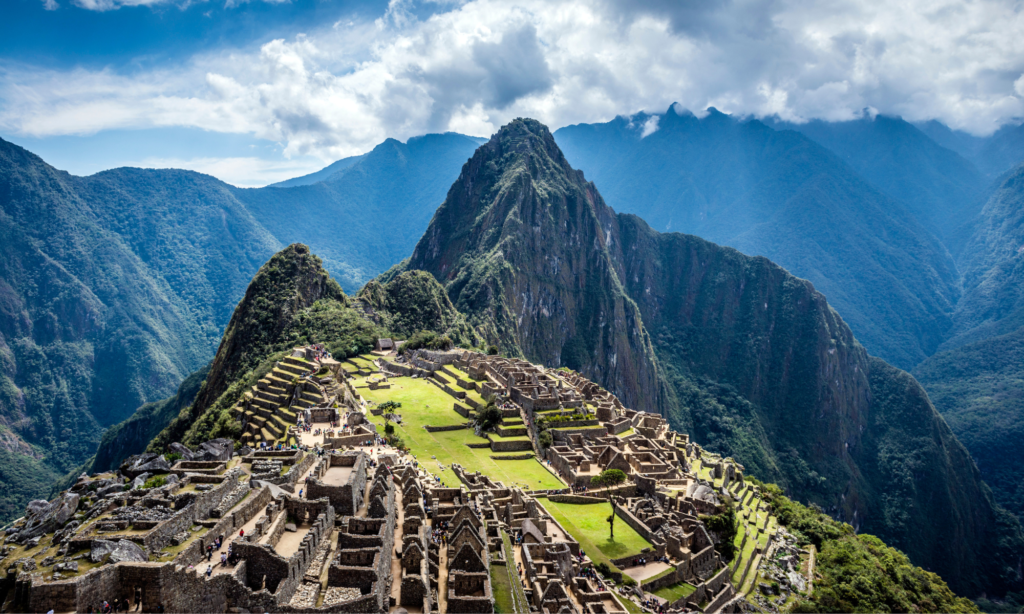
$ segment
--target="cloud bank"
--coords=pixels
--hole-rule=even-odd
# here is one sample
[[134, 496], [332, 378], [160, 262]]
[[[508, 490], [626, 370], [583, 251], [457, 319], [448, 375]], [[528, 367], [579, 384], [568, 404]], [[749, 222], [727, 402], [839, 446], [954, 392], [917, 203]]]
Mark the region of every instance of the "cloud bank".
[[[682, 3], [669, 0], [615, 1], [472, 0], [459, 4], [438, 4], [429, 18], [417, 18], [411, 5], [395, 0], [377, 21], [339, 23], [245, 49], [227, 49], [194, 57], [182, 65], [134, 73], [123, 69], [54, 71], [0, 62], [0, 127], [12, 133], [33, 136], [88, 134], [109, 129], [185, 126], [223, 132], [247, 133], [283, 144], [285, 156], [315, 156], [327, 161], [363, 152], [385, 139], [449, 130], [484, 136], [516, 116], [532, 116], [552, 126], [599, 121], [641, 110], [662, 112], [674, 101], [697, 112], [712, 105], [727, 113], [758, 116], [776, 115], [788, 121], [843, 120], [860, 117], [865, 108], [914, 120], [934, 119], [979, 135], [1024, 116], [1024, 19], [1019, 3], [988, 0], [961, 2], [935, 0], [834, 2], [739, 0], [721, 3]], [[154, 0], [76, 0], [99, 9]]]

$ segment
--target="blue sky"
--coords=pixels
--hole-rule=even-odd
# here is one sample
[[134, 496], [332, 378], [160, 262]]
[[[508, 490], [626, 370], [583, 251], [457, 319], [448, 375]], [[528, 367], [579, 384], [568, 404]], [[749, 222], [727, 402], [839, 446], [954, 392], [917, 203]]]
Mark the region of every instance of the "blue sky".
[[341, 157], [362, 153], [384, 140], [450, 130], [484, 137], [515, 116], [532, 116], [555, 128], [572, 123], [602, 121], [643, 110], [661, 112], [675, 101], [696, 112], [710, 106], [739, 115], [839, 121], [860, 117], [865, 108], [914, 120], [935, 119], [977, 135], [1024, 117], [1024, 18], [1020, 4], [1012, 1], [909, 0], [899, 3], [877, 0], [731, 0], [713, 3], [666, 0], [458, 0], [366, 2], [318, 0], [3, 0], [0, 17], [0, 136], [34, 151], [57, 167], [82, 175], [117, 166], [180, 167], [207, 172], [236, 185], [258, 186], [316, 170]]

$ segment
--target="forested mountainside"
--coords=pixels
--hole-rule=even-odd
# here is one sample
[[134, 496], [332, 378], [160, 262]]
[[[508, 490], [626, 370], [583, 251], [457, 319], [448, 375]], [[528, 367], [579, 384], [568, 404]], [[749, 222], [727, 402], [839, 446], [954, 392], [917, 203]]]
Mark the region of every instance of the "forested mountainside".
[[405, 144], [390, 138], [345, 168], [316, 183], [283, 188], [237, 189], [233, 191], [252, 213], [283, 245], [302, 241], [322, 256], [326, 267], [348, 293], [354, 293], [368, 281], [408, 255], [463, 165], [482, 140], [453, 133], [413, 137]]
[[[684, 232], [739, 249], [744, 254], [765, 256], [813, 284], [839, 310], [866, 348], [895, 364], [909, 369], [936, 350], [951, 322], [950, 316], [959, 294], [955, 264], [944, 246], [908, 209], [874, 188], [837, 155], [794, 131], [777, 131], [756, 120], [741, 121], [711, 109], [703, 119], [672, 109], [663, 115], [620, 117], [605, 124], [579, 125], [559, 129], [555, 138], [572, 164], [586, 173], [619, 212], [636, 213], [657, 230]], [[969, 178], [956, 176], [955, 181], [970, 183]]]
[[977, 215], [983, 202], [980, 196], [989, 180], [965, 157], [937, 143], [913, 125], [898, 117], [866, 116], [861, 119], [837, 122], [814, 120], [800, 124], [769, 119], [764, 122], [776, 130], [792, 130], [802, 134], [831, 151], [887, 196], [905, 205], [916, 218], [943, 241], [957, 230], [965, 220]]
[[141, 404], [171, 395], [185, 377], [207, 363], [236, 300], [259, 265], [278, 245], [233, 196], [229, 187], [209, 177], [185, 171], [143, 171], [122, 168], [81, 179], [58, 171], [22, 148], [0, 140], [0, 404], [0, 420], [7, 457], [0, 475], [5, 492], [4, 519], [23, 508], [26, 501], [47, 494], [55, 475], [72, 469], [94, 453], [103, 428], [127, 417]]
[[[464, 161], [472, 154], [479, 141], [456, 134], [416, 137], [405, 144], [390, 140], [328, 175], [326, 182], [289, 188], [237, 189], [211, 177], [188, 171], [121, 168], [82, 178], [59, 171], [20, 147], [0, 140], [0, 441], [11, 462], [0, 473], [0, 486], [11, 486], [11, 508], [0, 506], [0, 519], [23, 508], [25, 500], [45, 495], [56, 476], [80, 465], [94, 453], [104, 428], [127, 419], [140, 406], [172, 395], [185, 378], [208, 362], [240, 296], [261, 264], [294, 235], [318, 246], [329, 256], [328, 264], [353, 291], [410, 252]], [[107, 435], [107, 449], [136, 450], [154, 435], [135, 422]], [[166, 402], [144, 409], [161, 415], [179, 404]]]
[[580, 171], [573, 170], [545, 127], [533, 120], [517, 120], [500, 130], [466, 165], [410, 258], [382, 278], [409, 270], [428, 270], [444, 285], [453, 303], [486, 338], [509, 353], [582, 371], [637, 409], [660, 411], [710, 449], [734, 456], [753, 474], [778, 482], [798, 498], [810, 500], [905, 551], [915, 563], [937, 571], [961, 592], [1003, 591], [1021, 581], [1015, 565], [1024, 551], [1024, 537], [1015, 518], [996, 506], [969, 456], [911, 376], [867, 354], [843, 321], [809, 282], [797, 278], [764, 258], [751, 257], [689, 235], [657, 233], [635, 216], [614, 213]]
[[422, 331], [430, 331], [447, 337], [456, 345], [467, 348], [480, 346], [484, 341], [456, 309], [442, 287], [432, 275], [423, 271], [408, 271], [397, 275], [386, 284], [372, 279], [357, 295], [358, 306], [364, 310], [370, 318], [387, 330], [403, 338], [408, 338]]
[[1009, 170], [1024, 160], [1024, 124], [1006, 124], [987, 137], [978, 137], [959, 130], [954, 130], [935, 120], [915, 124], [920, 130], [940, 145], [958, 153], [975, 164], [978, 169], [990, 179], [994, 178]]
[[1019, 443], [1024, 439], [1024, 397], [1021, 386], [1024, 378], [1024, 226], [1024, 164], [1003, 176], [972, 226], [973, 230], [957, 262], [964, 277], [964, 295], [956, 309], [951, 337], [939, 352], [916, 367], [913, 373], [927, 388], [934, 403], [975, 458], [982, 475], [992, 488], [995, 498], [1009, 510], [1024, 519], [1024, 454]]

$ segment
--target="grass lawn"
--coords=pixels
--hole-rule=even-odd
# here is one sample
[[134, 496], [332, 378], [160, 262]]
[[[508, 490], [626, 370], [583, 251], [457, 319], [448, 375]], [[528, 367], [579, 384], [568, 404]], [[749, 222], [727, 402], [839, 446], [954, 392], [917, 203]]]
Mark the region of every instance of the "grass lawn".
[[667, 600], [671, 603], [688, 596], [695, 591], [695, 587], [685, 582], [681, 582], [676, 584], [664, 587], [653, 592], [657, 596]]
[[[468, 448], [465, 443], [486, 443], [486, 439], [476, 436], [472, 429], [430, 433], [422, 429], [424, 425], [442, 426], [463, 424], [467, 421], [452, 409], [454, 399], [439, 388], [421, 379], [403, 377], [391, 379], [392, 389], [382, 390], [357, 389], [362, 396], [377, 403], [391, 400], [403, 403], [398, 412], [403, 418], [403, 424], [396, 425], [396, 431], [424, 468], [442, 479], [445, 484], [456, 487], [460, 482], [450, 468], [452, 462], [461, 464], [468, 472], [479, 471], [494, 480], [500, 480], [507, 486], [520, 485], [530, 489], [553, 489], [565, 486], [534, 459], [507, 461], [497, 461], [490, 458], [492, 451], [488, 448]], [[381, 427], [384, 423], [383, 417], [370, 415], [370, 419]], [[446, 466], [444, 471], [439, 471], [438, 462]]]
[[609, 526], [606, 520], [611, 513], [611, 505], [606, 502], [598, 504], [570, 504], [554, 502], [542, 497], [540, 501], [547, 511], [579, 542], [581, 547], [595, 563], [605, 562], [614, 569], [610, 559], [623, 557], [639, 553], [644, 548], [652, 545], [618, 517], [615, 522], [615, 541], [609, 540]]
[[492, 564], [490, 567], [490, 572], [492, 592], [495, 601], [494, 606], [495, 614], [514, 614], [514, 605], [510, 580], [506, 566]]

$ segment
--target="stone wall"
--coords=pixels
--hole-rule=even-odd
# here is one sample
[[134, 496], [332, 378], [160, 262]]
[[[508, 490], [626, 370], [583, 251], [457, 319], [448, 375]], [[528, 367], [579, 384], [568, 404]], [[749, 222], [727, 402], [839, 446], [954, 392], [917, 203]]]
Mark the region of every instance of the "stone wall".
[[451, 425], [441, 426], [425, 425], [423, 428], [428, 432], [443, 432], [469, 429], [468, 425], [462, 424], [464, 425]]
[[497, 452], [510, 452], [531, 450], [533, 449], [532, 442], [528, 440], [521, 440], [505, 441], [496, 438], [491, 439], [490, 450]]
[[[305, 487], [307, 499], [317, 499], [326, 497], [334, 508], [336, 514], [340, 517], [353, 515], [362, 503], [366, 485], [366, 456], [361, 452], [340, 454], [329, 454], [322, 458], [318, 466], [311, 475]], [[339, 486], [325, 484], [319, 480], [331, 466], [355, 467], [347, 483]]]

